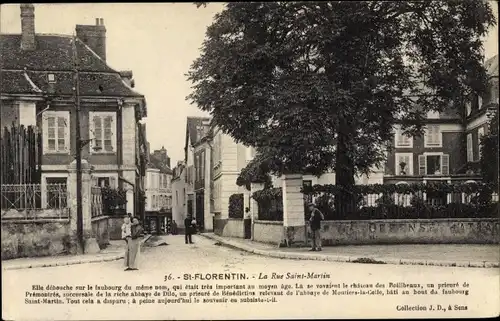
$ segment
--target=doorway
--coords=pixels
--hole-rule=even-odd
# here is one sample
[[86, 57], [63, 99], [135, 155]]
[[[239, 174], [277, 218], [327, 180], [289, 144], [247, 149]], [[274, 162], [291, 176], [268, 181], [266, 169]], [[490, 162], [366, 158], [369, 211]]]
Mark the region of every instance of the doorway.
[[204, 195], [203, 191], [199, 193], [196, 193], [196, 220], [199, 227], [199, 230], [202, 231], [204, 230]]

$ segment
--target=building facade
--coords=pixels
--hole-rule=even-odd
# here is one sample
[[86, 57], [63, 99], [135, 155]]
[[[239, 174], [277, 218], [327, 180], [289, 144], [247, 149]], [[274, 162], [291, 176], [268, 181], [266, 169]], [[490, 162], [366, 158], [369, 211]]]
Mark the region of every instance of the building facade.
[[487, 61], [486, 65], [490, 78], [490, 84], [488, 92], [482, 96], [472, 96], [463, 109], [452, 106], [441, 113], [435, 112], [428, 112], [425, 127], [425, 133], [420, 137], [410, 137], [403, 134], [399, 126], [395, 126], [393, 148], [388, 154], [384, 178], [385, 183], [404, 183], [441, 181], [450, 183], [461, 182], [469, 182], [481, 180], [481, 170], [479, 165], [480, 155], [480, 146], [481, 137], [489, 132], [488, 123], [498, 109], [498, 55]]
[[179, 161], [176, 166], [173, 170], [172, 185], [172, 219], [176, 224], [180, 230], [184, 229], [185, 208], [186, 204], [186, 185], [185, 181], [186, 175], [185, 170], [185, 166], [183, 161]]
[[[14, 123], [25, 125], [36, 125], [42, 133], [42, 170], [41, 179], [42, 191], [47, 184], [56, 183], [64, 183], [68, 176], [67, 168], [74, 158], [77, 146], [81, 146], [82, 159], [86, 160], [92, 167], [92, 180], [94, 185], [120, 187], [127, 189], [127, 212], [134, 212], [140, 188], [137, 177], [145, 174], [140, 154], [144, 149], [145, 142], [142, 138], [141, 129], [141, 121], [147, 114], [145, 99], [143, 95], [134, 91], [131, 71], [120, 72], [113, 69], [106, 63], [106, 29], [102, 18], [96, 19], [96, 25], [76, 25], [76, 37], [64, 35], [35, 34], [34, 6], [30, 4], [21, 4], [21, 34], [2, 34], [0, 47], [2, 59], [1, 82], [1, 101], [2, 125]], [[80, 123], [81, 142], [76, 141], [75, 93], [72, 88], [76, 86], [76, 77], [79, 83]], [[73, 73], [76, 61], [78, 66], [78, 77]]]
[[206, 190], [204, 185], [205, 181], [201, 169], [205, 172], [206, 164], [206, 154], [207, 145], [202, 140], [208, 132], [210, 122], [210, 118], [204, 117], [187, 117], [185, 148], [185, 157], [184, 161], [185, 167], [184, 173], [185, 187], [185, 201], [184, 215], [189, 215], [196, 219], [199, 227], [204, 230], [207, 223], [210, 225], [211, 218], [207, 218], [205, 202], [205, 192]]

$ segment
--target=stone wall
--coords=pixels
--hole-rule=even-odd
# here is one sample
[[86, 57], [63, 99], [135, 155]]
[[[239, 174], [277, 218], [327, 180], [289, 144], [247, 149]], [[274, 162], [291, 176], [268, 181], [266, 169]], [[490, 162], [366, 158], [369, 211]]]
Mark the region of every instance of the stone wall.
[[259, 242], [276, 244], [276, 245], [280, 244], [283, 238], [284, 234], [283, 235], [284, 230], [282, 221], [272, 221], [254, 220], [253, 231], [253, 240]]
[[227, 237], [231, 237], [244, 238], [244, 219], [235, 219], [231, 218], [227, 219], [221, 219], [217, 218], [219, 219], [215, 219], [214, 233], [217, 235]]
[[110, 232], [109, 225], [110, 227], [109, 220], [109, 216], [100, 216], [92, 219], [92, 230], [93, 234], [95, 237], [100, 249], [103, 249], [107, 247], [110, 243]]
[[1, 260], [25, 257], [35, 257], [60, 255], [73, 253], [75, 250], [71, 243], [70, 232], [70, 223], [69, 219], [42, 219], [38, 220], [3, 220], [1, 226], [1, 243], [2, 249]]
[[124, 222], [124, 217], [127, 215], [111, 215], [113, 216], [109, 216], [108, 222], [109, 234], [109, 239], [112, 240], [121, 240], [121, 227]]
[[390, 220], [356, 221], [324, 221], [322, 224], [322, 237], [324, 245], [343, 245], [366, 244], [407, 244], [416, 243], [439, 244], [451, 243], [458, 244], [494, 244], [500, 242], [500, 221], [497, 219], [474, 219], [444, 219]]
[[[398, 220], [346, 221], [323, 221], [322, 226], [322, 235], [323, 245], [351, 245], [374, 244], [492, 244], [500, 243], [500, 219], [470, 219], [438, 219]], [[253, 227], [253, 241], [275, 244], [283, 244], [285, 229], [282, 221], [269, 221], [255, 220]], [[300, 237], [307, 232], [300, 227], [288, 232], [293, 234], [287, 238]], [[308, 242], [311, 239], [310, 230], [307, 225]]]

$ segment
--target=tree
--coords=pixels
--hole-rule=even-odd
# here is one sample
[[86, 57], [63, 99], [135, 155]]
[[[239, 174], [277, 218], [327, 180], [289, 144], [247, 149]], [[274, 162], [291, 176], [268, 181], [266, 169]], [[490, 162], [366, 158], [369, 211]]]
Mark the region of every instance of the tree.
[[237, 141], [257, 148], [267, 156], [270, 171], [276, 174], [306, 172], [318, 175], [328, 170], [335, 169], [337, 185], [353, 186], [355, 173], [368, 173], [371, 167], [384, 161], [388, 143], [392, 138], [393, 125], [400, 122], [407, 134], [421, 134], [422, 120], [429, 110], [440, 111], [451, 106], [460, 112], [465, 98], [472, 92], [484, 92], [486, 85], [486, 72], [482, 64], [483, 55], [481, 38], [495, 21], [487, 1], [449, 1], [426, 2], [344, 1], [321, 2], [228, 3], [208, 28], [200, 57], [194, 61], [187, 75], [193, 86], [193, 91], [187, 98], [201, 109], [210, 113], [218, 127]]

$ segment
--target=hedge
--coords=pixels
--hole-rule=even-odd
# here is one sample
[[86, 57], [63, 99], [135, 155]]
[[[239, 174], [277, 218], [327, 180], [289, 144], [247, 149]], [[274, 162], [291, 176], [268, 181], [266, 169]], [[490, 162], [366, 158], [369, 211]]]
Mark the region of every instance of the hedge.
[[244, 216], [244, 196], [241, 192], [240, 194], [234, 194], [229, 197], [229, 203], [228, 214], [229, 218], [243, 218]]
[[[355, 203], [339, 209], [335, 209], [334, 197], [340, 192], [345, 190], [341, 186], [333, 185], [318, 185], [303, 188], [303, 194], [316, 196], [315, 204], [324, 215], [326, 220], [359, 220], [376, 219], [463, 218], [479, 218], [497, 217], [498, 202], [492, 202], [491, 194], [498, 191], [497, 184], [483, 183], [451, 184], [442, 183], [438, 184], [387, 184], [357, 185], [348, 191], [356, 196]], [[259, 219], [272, 220], [279, 220], [283, 218], [282, 192], [281, 188], [269, 188], [253, 193], [252, 197], [256, 200], [259, 206]], [[422, 199], [423, 193], [462, 193], [474, 196], [469, 203], [429, 204]], [[409, 206], [397, 205], [392, 197], [395, 193], [405, 195], [413, 194]], [[363, 206], [363, 199], [369, 195], [382, 195], [377, 200], [374, 206]], [[308, 211], [306, 210], [304, 219], [308, 219]]]

